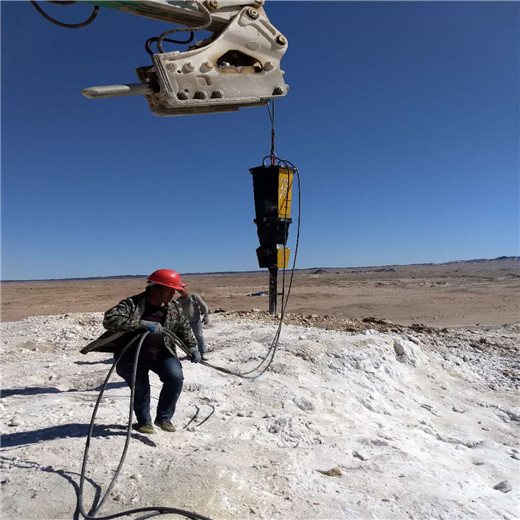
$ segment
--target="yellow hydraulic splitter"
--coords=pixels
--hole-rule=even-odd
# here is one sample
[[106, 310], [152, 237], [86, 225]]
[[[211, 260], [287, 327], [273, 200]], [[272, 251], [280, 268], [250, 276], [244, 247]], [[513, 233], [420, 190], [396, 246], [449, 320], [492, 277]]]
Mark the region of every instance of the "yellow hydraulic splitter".
[[260, 244], [256, 251], [260, 268], [268, 268], [270, 276], [269, 281], [269, 314], [277, 314], [277, 285], [278, 269], [286, 269], [289, 263], [290, 249], [286, 247], [289, 227], [292, 221], [290, 217], [291, 207], [292, 188], [294, 169], [273, 165], [267, 166], [263, 165], [258, 167], [250, 169], [253, 179], [254, 194], [257, 231]]

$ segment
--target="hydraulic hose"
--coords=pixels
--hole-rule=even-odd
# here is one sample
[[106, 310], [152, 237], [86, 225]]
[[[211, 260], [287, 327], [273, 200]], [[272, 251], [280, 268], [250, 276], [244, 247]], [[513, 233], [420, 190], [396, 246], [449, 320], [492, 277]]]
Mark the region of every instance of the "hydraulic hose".
[[[150, 332], [146, 331], [131, 339], [118, 356], [108, 373], [103, 384], [97, 399], [92, 415], [86, 442], [80, 478], [80, 482], [78, 492], [78, 509], [81, 515], [87, 520], [109, 520], [142, 513], [147, 513], [134, 519], [135, 520], [142, 520], [166, 514], [176, 514], [192, 520], [211, 520], [211, 519], [196, 513], [176, 508], [160, 506], [156, 506], [134, 509], [115, 514], [100, 517], [96, 516], [105, 502], [114, 486], [123, 466], [127, 453], [131, 437], [133, 410], [133, 406], [135, 395], [135, 384], [139, 354], [144, 340]], [[135, 355], [133, 369], [128, 424], [126, 438], [124, 448], [116, 471], [105, 493], [99, 502], [93, 505], [90, 511], [86, 513], [83, 502], [83, 492], [90, 445], [97, 413], [102, 397], [115, 368], [123, 355], [139, 338]]]
[[[144, 514], [133, 519], [142, 520], [166, 514], [176, 514], [192, 520], [212, 520], [197, 513], [176, 508], [157, 506], [139, 508], [101, 517], [97, 515], [112, 490], [124, 464], [131, 437], [136, 375], [139, 355], [144, 341], [149, 332], [145, 331], [131, 339], [118, 356], [107, 375], [101, 389], [92, 414], [84, 453], [78, 492], [78, 510], [86, 520], [109, 520], [142, 513]], [[88, 513], [84, 510], [83, 497], [84, 484], [90, 446], [96, 416], [102, 397], [115, 368], [123, 355], [138, 339], [133, 368], [131, 392], [126, 439], [122, 454], [116, 471], [103, 497], [95, 504]], [[285, 267], [283, 271], [282, 302], [282, 308], [278, 327], [267, 353], [257, 366], [245, 372], [235, 372], [223, 367], [216, 366], [201, 360], [200, 364], [226, 374], [248, 379], [256, 379], [268, 369], [274, 359], [292, 286], [299, 243], [301, 216], [301, 192], [299, 170], [290, 162], [271, 155], [264, 158], [270, 157], [272, 163], [277, 162], [285, 166], [293, 168], [297, 174], [298, 184], [298, 209], [297, 232], [294, 257], [287, 293], [285, 293]], [[188, 347], [174, 334], [163, 328], [163, 333], [171, 339], [174, 344], [191, 357]], [[214, 414], [214, 406], [212, 411], [198, 426], [202, 425]], [[192, 424], [199, 412], [198, 406], [196, 414], [188, 424]]]

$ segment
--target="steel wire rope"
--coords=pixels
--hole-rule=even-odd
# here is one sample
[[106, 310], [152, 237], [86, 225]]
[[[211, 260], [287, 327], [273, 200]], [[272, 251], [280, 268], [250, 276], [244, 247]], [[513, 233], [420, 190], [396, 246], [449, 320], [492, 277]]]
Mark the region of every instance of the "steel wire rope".
[[[150, 332], [146, 331], [140, 335], [138, 335], [131, 339], [118, 356], [108, 373], [103, 384], [97, 399], [92, 415], [86, 442], [80, 477], [80, 482], [78, 490], [78, 499], [77, 506], [80, 513], [86, 520], [109, 520], [140, 513], [148, 513], [138, 517], [133, 520], [143, 520], [165, 514], [174, 514], [183, 516], [192, 520], [211, 520], [210, 518], [188, 511], [176, 508], [161, 506], [154, 506], [134, 509], [102, 517], [96, 516], [108, 497], [119, 475], [125, 460], [131, 438], [133, 406], [135, 395], [135, 386], [139, 354], [144, 340]], [[83, 503], [83, 493], [85, 477], [91, 440], [98, 409], [105, 390], [115, 368], [124, 354], [140, 337], [140, 340], [137, 346], [134, 361], [133, 369], [127, 433], [124, 448], [118, 466], [106, 491], [102, 498], [93, 505], [89, 513], [85, 511]]]
[[[58, 20], [54, 18], [44, 11], [38, 3], [34, 0], [30, 0], [30, 2], [37, 11], [46, 19], [52, 23], [61, 27], [72, 29], [76, 29], [85, 27], [94, 21], [99, 11], [99, 5], [94, 5], [93, 9], [89, 17], [85, 21], [75, 24], [69, 24]], [[59, 2], [54, 1], [50, 1], [50, 3], [59, 4], [63, 3], [65, 5], [76, 3], [75, 1]]]

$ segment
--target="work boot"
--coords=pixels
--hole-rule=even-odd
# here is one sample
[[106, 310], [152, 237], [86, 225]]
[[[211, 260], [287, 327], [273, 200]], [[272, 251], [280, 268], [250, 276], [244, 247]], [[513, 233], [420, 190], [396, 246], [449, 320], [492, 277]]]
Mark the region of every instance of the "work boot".
[[161, 429], [168, 432], [174, 432], [176, 431], [176, 427], [169, 421], [155, 421], [155, 425], [159, 427]]
[[208, 357], [206, 353], [203, 353], [201, 357], [201, 360], [206, 361], [208, 360]]
[[154, 434], [155, 430], [152, 424], [148, 423], [146, 424], [137, 424], [132, 427], [137, 431], [137, 432], [145, 434]]

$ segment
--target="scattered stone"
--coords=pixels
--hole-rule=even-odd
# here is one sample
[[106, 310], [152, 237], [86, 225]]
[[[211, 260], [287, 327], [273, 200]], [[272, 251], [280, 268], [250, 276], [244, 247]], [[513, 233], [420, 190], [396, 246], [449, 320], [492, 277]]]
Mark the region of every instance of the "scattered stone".
[[397, 361], [401, 363], [405, 363], [415, 367], [417, 364], [417, 358], [416, 354], [415, 347], [406, 344], [399, 340], [393, 340], [393, 346]]
[[504, 493], [510, 492], [512, 489], [512, 485], [511, 487], [510, 483], [506, 480], [500, 482], [492, 488], [498, 490]]
[[465, 413], [465, 410], [458, 408], [454, 406], [452, 409], [454, 412], [461, 413]]
[[303, 411], [311, 411], [315, 410], [316, 407], [314, 403], [308, 399], [304, 397], [294, 397], [293, 401], [297, 407]]
[[19, 416], [15, 416], [9, 421], [8, 426], [13, 427], [15, 427], [21, 425], [21, 421]]
[[354, 450], [352, 454], [353, 456], [354, 457], [359, 459], [363, 461], [367, 461], [369, 459], [364, 455], [362, 454], [355, 450]]
[[328, 470], [315, 470], [317, 471], [324, 475], [333, 477], [337, 477], [342, 475], [342, 474], [341, 470], [338, 467], [334, 467]]
[[405, 351], [404, 346], [397, 340], [393, 342], [394, 350], [397, 356], [400, 357], [404, 357], [406, 352]]

